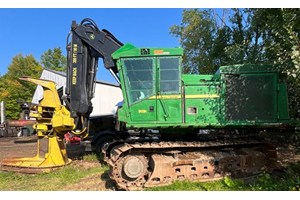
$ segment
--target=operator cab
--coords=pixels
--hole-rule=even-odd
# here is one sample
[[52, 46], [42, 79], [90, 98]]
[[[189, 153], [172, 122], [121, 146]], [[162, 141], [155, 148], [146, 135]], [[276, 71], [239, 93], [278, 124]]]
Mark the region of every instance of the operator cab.
[[[119, 112], [119, 120], [129, 123], [132, 122], [136, 124], [146, 124], [143, 122], [153, 122], [157, 121], [164, 122], [181, 122], [181, 112], [177, 111], [181, 109], [181, 77], [182, 65], [181, 67], [183, 50], [180, 48], [137, 48], [130, 44], [126, 44], [111, 55], [117, 64], [124, 100], [123, 108]], [[126, 117], [126, 113], [130, 113], [130, 117]]]

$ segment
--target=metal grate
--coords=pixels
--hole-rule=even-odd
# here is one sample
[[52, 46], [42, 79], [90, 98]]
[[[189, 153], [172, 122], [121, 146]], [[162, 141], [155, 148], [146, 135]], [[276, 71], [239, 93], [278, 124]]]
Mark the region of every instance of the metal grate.
[[225, 109], [226, 115], [225, 113], [226, 120], [237, 121], [255, 120], [258, 121], [271, 121], [276, 119], [276, 74], [247, 74], [243, 75], [225, 75], [224, 77], [226, 86]]

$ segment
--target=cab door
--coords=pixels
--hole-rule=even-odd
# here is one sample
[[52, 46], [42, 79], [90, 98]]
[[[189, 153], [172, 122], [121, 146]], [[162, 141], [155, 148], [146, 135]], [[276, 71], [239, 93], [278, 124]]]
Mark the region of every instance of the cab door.
[[125, 94], [127, 99], [130, 116], [132, 121], [139, 121], [139, 122], [143, 121], [147, 122], [148, 121], [156, 121], [156, 110], [157, 106], [156, 97], [155, 76], [156, 78], [155, 71], [155, 67], [156, 61], [154, 57], [145, 57], [143, 58], [133, 58], [123, 59], [124, 72], [125, 88], [126, 92]]
[[158, 68], [157, 72], [158, 76], [157, 82], [158, 88], [157, 97], [156, 95], [157, 103], [157, 120], [161, 123], [182, 123], [182, 106], [181, 83], [181, 73], [180, 68], [181, 64], [181, 60], [179, 56], [169, 56], [167, 57], [158, 57], [157, 60]]

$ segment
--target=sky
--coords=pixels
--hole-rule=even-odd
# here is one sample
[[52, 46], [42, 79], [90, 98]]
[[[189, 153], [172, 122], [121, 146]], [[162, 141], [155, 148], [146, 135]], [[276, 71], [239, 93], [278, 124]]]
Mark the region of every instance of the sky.
[[[32, 54], [39, 62], [43, 52], [56, 47], [60, 47], [63, 51], [65, 56], [66, 39], [69, 32], [72, 20], [74, 20], [78, 23], [85, 18], [90, 18], [94, 20], [100, 29], [106, 29], [113, 33], [117, 39], [124, 43], [130, 43], [138, 47], [179, 47], [179, 39], [169, 33], [169, 28], [173, 25], [180, 24], [183, 9], [176, 8], [174, 9], [159, 9], [141, 8], [137, 9], [115, 8], [110, 9], [106, 8], [86, 9], [65, 9], [61, 8], [56, 9], [46, 8], [29, 9], [21, 8], [6, 8], [0, 10], [1, 27], [0, 36], [1, 51], [0, 58], [0, 74], [4, 75], [14, 56], [21, 54], [24, 56]], [[103, 67], [101, 59], [99, 66], [97, 76], [97, 80], [109, 82], [115, 82], [110, 73]]]

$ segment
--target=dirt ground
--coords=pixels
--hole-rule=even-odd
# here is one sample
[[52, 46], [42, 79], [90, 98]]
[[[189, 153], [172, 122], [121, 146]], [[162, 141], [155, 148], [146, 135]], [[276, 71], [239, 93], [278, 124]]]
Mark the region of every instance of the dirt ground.
[[[116, 187], [115, 183], [109, 177], [108, 171], [104, 172], [105, 173], [89, 176], [82, 179], [78, 182], [74, 184], [67, 185], [66, 187], [62, 188], [62, 191], [113, 191], [117, 190]], [[92, 167], [100, 166], [101, 164], [96, 162], [92, 162], [80, 160], [75, 160], [71, 163], [74, 165], [78, 165], [86, 169]]]
[[[0, 138], [0, 162], [2, 162], [2, 160], [6, 158], [19, 157], [30, 157], [35, 156], [36, 152], [36, 144], [35, 142], [31, 142], [28, 140], [28, 142], [16, 143], [14, 142], [20, 139], [16, 138], [17, 137], [6, 137], [8, 138], [3, 137], [5, 138]], [[27, 139], [32, 139], [33, 138], [29, 138]]]
[[[21, 139], [19, 138], [9, 138], [0, 138], [0, 164], [4, 158], [8, 158], [17, 157], [31, 157], [35, 155], [36, 151], [36, 142], [34, 142], [34, 138]], [[115, 190], [115, 186], [113, 181], [109, 177], [108, 172], [104, 172], [103, 174], [95, 175], [88, 177], [84, 178], [77, 183], [72, 185], [69, 185], [61, 190], [70, 191], [110, 191]], [[277, 147], [278, 153], [278, 167], [285, 167], [292, 163], [300, 162], [300, 151], [299, 147], [295, 147], [295, 146], [284, 143], [279, 142]], [[96, 162], [90, 163], [92, 162], [80, 160], [75, 160], [72, 164], [78, 165], [82, 165], [84, 167], [89, 167], [97, 165], [100, 167], [100, 163]]]

